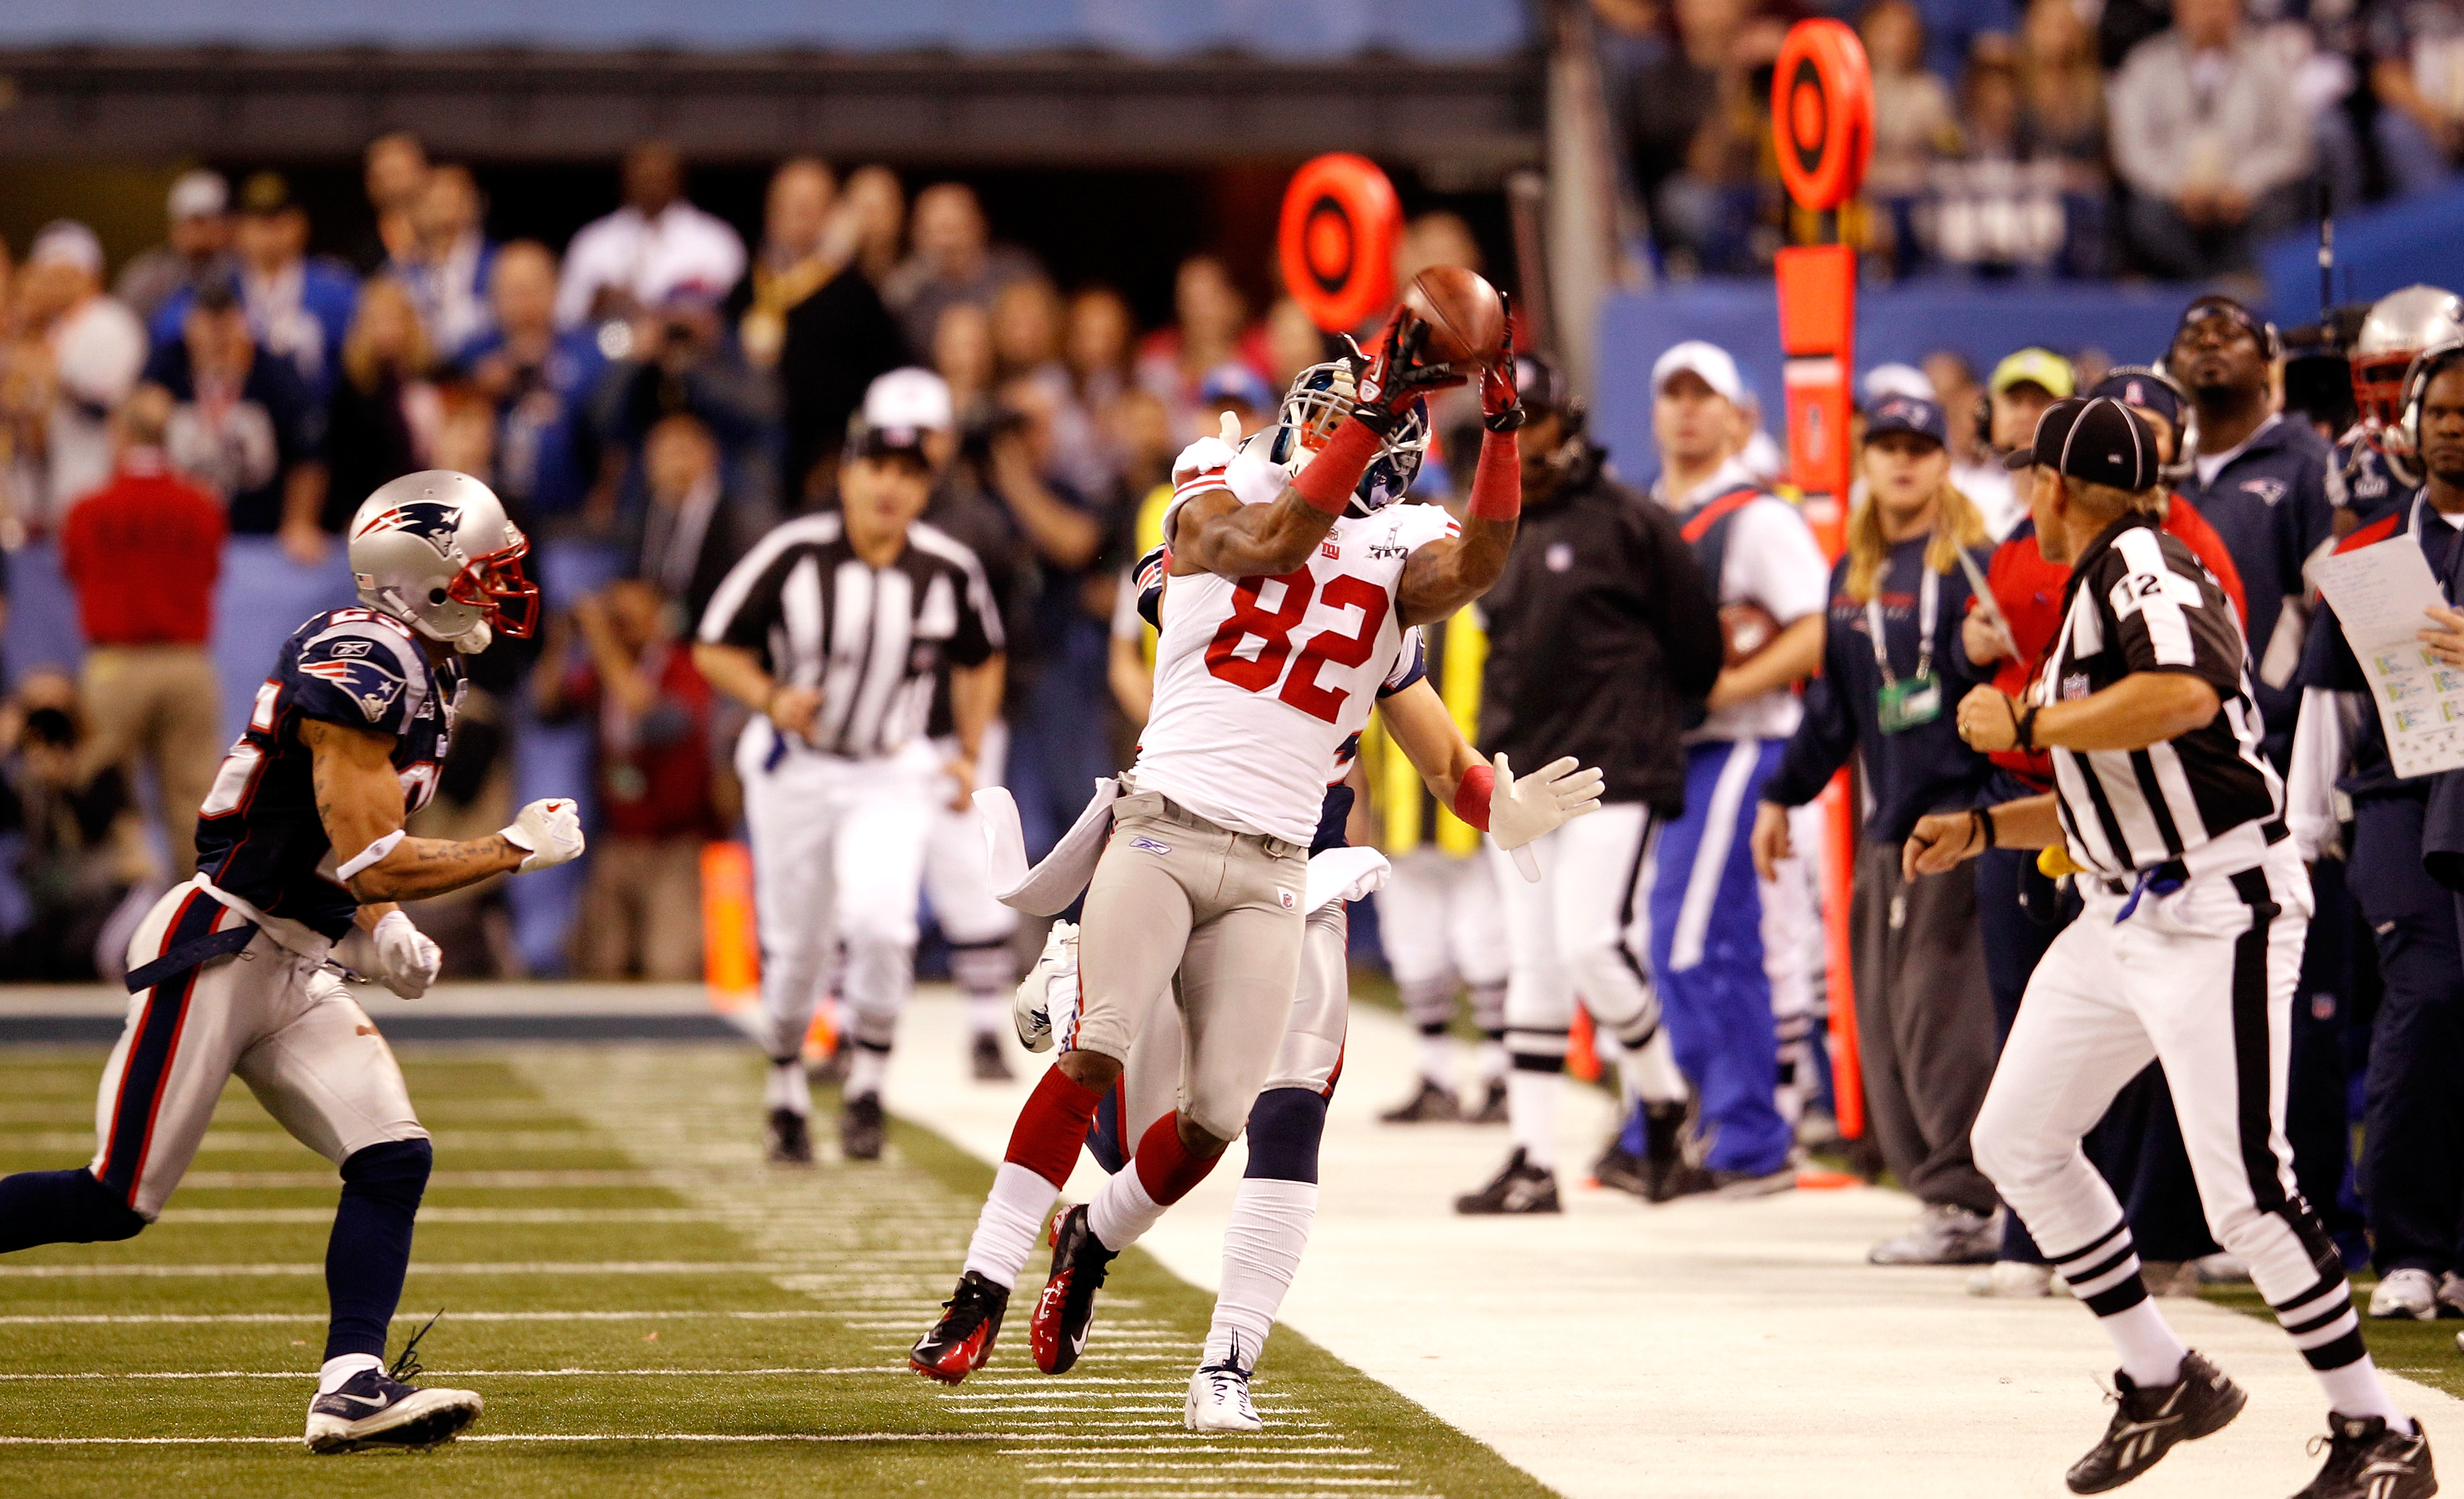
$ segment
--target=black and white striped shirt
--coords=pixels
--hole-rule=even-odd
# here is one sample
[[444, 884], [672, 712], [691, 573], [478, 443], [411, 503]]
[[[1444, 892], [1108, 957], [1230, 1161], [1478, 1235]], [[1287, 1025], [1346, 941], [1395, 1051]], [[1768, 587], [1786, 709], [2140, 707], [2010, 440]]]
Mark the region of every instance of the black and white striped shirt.
[[2281, 834], [2283, 786], [2260, 750], [2261, 727], [2249, 675], [2245, 643], [2231, 601], [2186, 543], [2159, 529], [2154, 518], [2133, 514], [2108, 527], [2076, 562], [2067, 589], [2064, 617], [2041, 683], [2043, 702], [2078, 700], [2141, 672], [2180, 672], [2196, 675], [2216, 689], [2222, 708], [2210, 722], [2176, 738], [2130, 751], [2052, 750], [2059, 818], [2074, 861], [2114, 878], [2179, 860], [2194, 872], [2235, 852], [2259, 849]]
[[893, 755], [923, 732], [937, 676], [946, 666], [976, 667], [1003, 649], [1001, 625], [979, 562], [972, 551], [929, 524], [911, 523], [907, 546], [890, 565], [876, 569], [856, 556], [835, 513], [793, 518], [774, 529], [728, 572], [703, 615], [697, 639], [753, 650], [779, 685], [818, 688], [824, 696], [812, 736], [813, 747], [849, 759]]

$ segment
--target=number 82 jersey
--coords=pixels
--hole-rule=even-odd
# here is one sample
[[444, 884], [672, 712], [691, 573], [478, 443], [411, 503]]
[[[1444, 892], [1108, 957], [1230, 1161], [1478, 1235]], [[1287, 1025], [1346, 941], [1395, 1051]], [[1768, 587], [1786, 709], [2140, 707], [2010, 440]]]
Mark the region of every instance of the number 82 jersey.
[[[1309, 846], [1317, 827], [1329, 766], [1366, 723], [1381, 685], [1397, 665], [1405, 632], [1396, 599], [1405, 562], [1415, 550], [1460, 529], [1441, 506], [1394, 502], [1364, 518], [1340, 517], [1305, 567], [1280, 576], [1231, 579], [1205, 572], [1175, 576], [1164, 591], [1152, 711], [1133, 771], [1139, 791], [1155, 791], [1221, 827]], [[1280, 470], [1252, 479], [1246, 455], [1235, 463], [1228, 486], [1246, 503], [1269, 502], [1282, 488]]]

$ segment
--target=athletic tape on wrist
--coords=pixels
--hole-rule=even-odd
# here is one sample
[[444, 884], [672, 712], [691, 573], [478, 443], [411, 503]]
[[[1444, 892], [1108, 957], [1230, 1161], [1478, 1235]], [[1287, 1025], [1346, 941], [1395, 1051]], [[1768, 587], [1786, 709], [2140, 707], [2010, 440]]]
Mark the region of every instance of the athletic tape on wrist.
[[1485, 831], [1489, 830], [1491, 803], [1494, 795], [1495, 775], [1491, 766], [1477, 764], [1464, 771], [1451, 807], [1457, 817], [1473, 827]]
[[1485, 433], [1469, 495], [1466, 514], [1488, 520], [1502, 522], [1515, 520], [1519, 516], [1521, 496], [1518, 433], [1491, 431]]
[[356, 855], [337, 868], [337, 879], [346, 882], [363, 871], [383, 861], [407, 836], [406, 830], [398, 829], [375, 840]]
[[1329, 516], [1341, 516], [1347, 508], [1360, 479], [1381, 445], [1381, 437], [1355, 418], [1343, 424], [1315, 457], [1291, 480], [1291, 488], [1310, 506]]

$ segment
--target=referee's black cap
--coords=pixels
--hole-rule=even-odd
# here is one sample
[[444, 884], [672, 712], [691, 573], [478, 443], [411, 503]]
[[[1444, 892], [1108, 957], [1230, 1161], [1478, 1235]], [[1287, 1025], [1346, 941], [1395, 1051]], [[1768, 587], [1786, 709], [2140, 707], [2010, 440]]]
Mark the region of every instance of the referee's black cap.
[[2041, 465], [2075, 478], [2135, 494], [2154, 486], [2159, 476], [2158, 448], [2152, 431], [2142, 418], [2114, 398], [2067, 398], [2048, 408], [2038, 421], [2032, 448], [2012, 453], [2004, 462], [2013, 471]]

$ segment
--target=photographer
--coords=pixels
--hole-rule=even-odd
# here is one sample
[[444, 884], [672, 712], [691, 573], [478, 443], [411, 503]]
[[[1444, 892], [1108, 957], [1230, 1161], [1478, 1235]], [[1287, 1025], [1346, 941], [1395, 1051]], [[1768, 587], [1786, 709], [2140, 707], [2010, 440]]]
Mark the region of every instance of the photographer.
[[778, 420], [778, 400], [770, 382], [749, 367], [723, 324], [715, 299], [690, 287], [669, 295], [655, 311], [633, 321], [624, 338], [625, 355], [609, 367], [595, 399], [597, 422], [606, 444], [618, 456], [604, 463], [599, 484], [589, 502], [589, 519], [604, 525], [613, 518], [621, 499], [627, 510], [639, 499], [642, 481], [634, 476], [647, 435], [665, 417], [681, 412], [697, 417], [720, 446], [728, 489], [761, 516], [771, 514], [778, 473], [771, 444]]
[[81, 771], [83, 735], [75, 685], [55, 672], [31, 674], [7, 712], [14, 761], [0, 787], [0, 831], [18, 832], [24, 843], [16, 872], [32, 906], [32, 921], [0, 947], [0, 974], [15, 981], [73, 982], [96, 979], [98, 943], [111, 916], [148, 871], [132, 836], [134, 805], [121, 767], [109, 764], [89, 779]]

